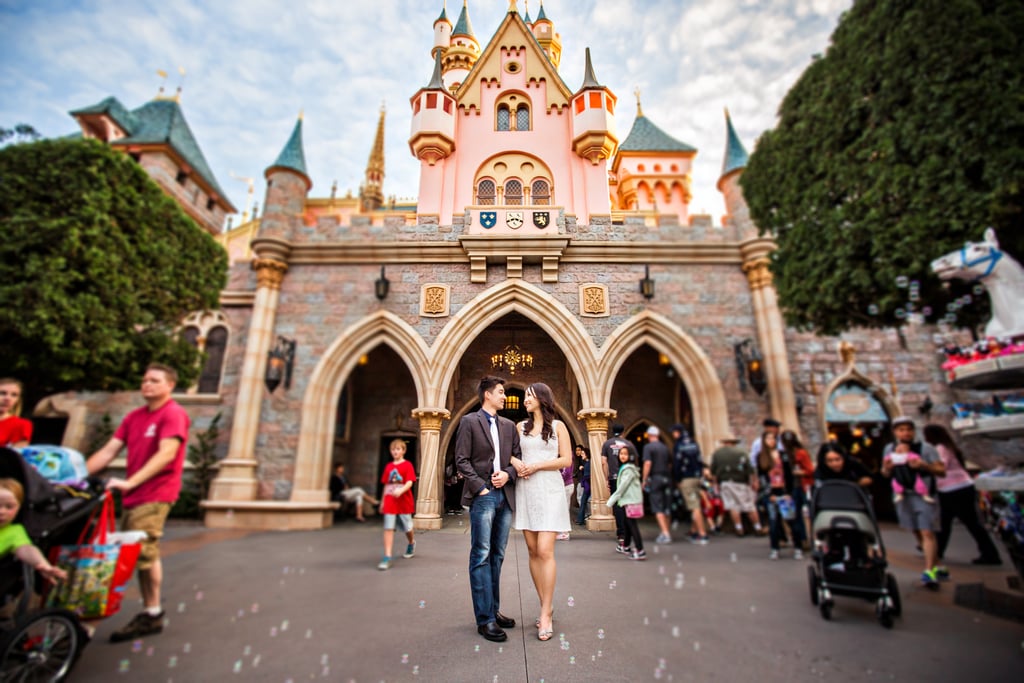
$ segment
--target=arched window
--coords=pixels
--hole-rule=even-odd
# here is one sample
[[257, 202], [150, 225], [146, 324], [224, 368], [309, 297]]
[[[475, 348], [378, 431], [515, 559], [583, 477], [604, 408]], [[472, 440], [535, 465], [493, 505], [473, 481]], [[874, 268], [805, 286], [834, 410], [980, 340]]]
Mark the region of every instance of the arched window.
[[493, 205], [495, 202], [495, 191], [496, 187], [494, 181], [489, 179], [484, 179], [479, 182], [477, 189], [477, 205]]
[[530, 120], [529, 109], [526, 104], [520, 104], [516, 110], [516, 130], [521, 131], [526, 131], [530, 130]]
[[550, 204], [550, 195], [548, 181], [541, 179], [537, 179], [532, 182], [531, 189], [532, 205], [546, 205]]
[[496, 130], [501, 131], [510, 131], [510, 111], [507, 105], [500, 105], [497, 110], [497, 126]]
[[208, 331], [205, 346], [207, 357], [198, 384], [198, 393], [218, 393], [224, 361], [228, 336], [227, 329], [222, 326], [217, 326]]
[[522, 182], [516, 179], [508, 179], [505, 184], [505, 197], [504, 204], [509, 205], [522, 205], [523, 201], [523, 186]]

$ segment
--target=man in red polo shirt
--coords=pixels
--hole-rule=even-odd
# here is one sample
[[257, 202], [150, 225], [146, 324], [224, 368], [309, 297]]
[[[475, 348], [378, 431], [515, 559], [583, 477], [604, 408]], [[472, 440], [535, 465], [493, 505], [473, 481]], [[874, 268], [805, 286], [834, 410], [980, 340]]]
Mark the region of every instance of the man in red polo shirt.
[[162, 567], [158, 546], [168, 514], [180, 491], [190, 421], [187, 412], [170, 397], [177, 381], [177, 371], [165, 365], [152, 363], [147, 368], [142, 380], [141, 392], [146, 405], [131, 412], [125, 417], [111, 439], [86, 462], [91, 475], [105, 469], [123, 447], [127, 447], [126, 478], [110, 478], [106, 489], [121, 491], [123, 509], [122, 530], [146, 531], [147, 539], [143, 541], [137, 566], [139, 582], [145, 609], [109, 638], [114, 643], [162, 632], [164, 613], [161, 604]]

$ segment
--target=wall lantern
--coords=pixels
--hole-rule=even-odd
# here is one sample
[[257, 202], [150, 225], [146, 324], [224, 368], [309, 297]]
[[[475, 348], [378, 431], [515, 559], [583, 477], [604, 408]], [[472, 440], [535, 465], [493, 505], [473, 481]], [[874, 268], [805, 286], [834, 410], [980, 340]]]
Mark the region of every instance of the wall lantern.
[[645, 265], [645, 276], [639, 281], [640, 293], [648, 300], [652, 299], [655, 293], [655, 284], [654, 280], [650, 278], [649, 271], [649, 265]]
[[286, 390], [290, 388], [296, 344], [295, 340], [290, 340], [282, 336], [279, 336], [275, 347], [268, 352], [268, 359], [265, 377], [265, 384], [269, 392], [273, 393], [283, 380]]
[[385, 267], [381, 266], [380, 278], [375, 281], [375, 295], [378, 300], [382, 301], [387, 297], [389, 290], [390, 282], [385, 275]]
[[745, 389], [745, 384], [748, 382], [758, 395], [763, 395], [767, 388], [767, 380], [764, 369], [762, 356], [752, 344], [752, 340], [748, 338], [734, 345], [734, 352], [739, 378], [739, 382], [741, 391]]

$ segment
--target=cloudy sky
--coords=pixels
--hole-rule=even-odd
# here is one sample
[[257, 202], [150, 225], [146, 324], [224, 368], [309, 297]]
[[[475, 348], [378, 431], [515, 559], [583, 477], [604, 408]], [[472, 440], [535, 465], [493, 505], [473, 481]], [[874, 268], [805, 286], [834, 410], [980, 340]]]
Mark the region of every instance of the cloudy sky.
[[[276, 159], [301, 109], [304, 113], [305, 154], [315, 196], [327, 196], [335, 179], [341, 196], [348, 189], [356, 192], [363, 176], [381, 104], [387, 106], [385, 194], [405, 199], [417, 195], [419, 164], [408, 151], [409, 98], [430, 79], [433, 22], [440, 14], [443, 0], [243, 0], [0, 0], [0, 128], [27, 122], [45, 136], [58, 136], [78, 130], [68, 112], [114, 95], [131, 110], [154, 98], [162, 82], [156, 71], [168, 71], [167, 89], [183, 86], [182, 104], [187, 120], [222, 188], [240, 210], [246, 206], [246, 177], [256, 178], [256, 201], [263, 202], [263, 170]], [[623, 140], [635, 117], [634, 89], [640, 88], [644, 115], [672, 136], [697, 148], [691, 211], [712, 213], [717, 223], [725, 208], [715, 185], [720, 173], [725, 139], [723, 108], [728, 107], [741, 140], [751, 152], [760, 133], [773, 127], [779, 102], [816, 53], [823, 53], [842, 12], [852, 6], [852, 0], [548, 0], [543, 7], [563, 40], [562, 78], [573, 91], [583, 82], [584, 49], [590, 46], [597, 78], [620, 97], [616, 127]], [[485, 46], [509, 8], [509, 0], [468, 0], [469, 17], [478, 40]], [[454, 23], [463, 3], [449, 0], [448, 13]], [[536, 18], [540, 0], [531, 0], [528, 10]]]

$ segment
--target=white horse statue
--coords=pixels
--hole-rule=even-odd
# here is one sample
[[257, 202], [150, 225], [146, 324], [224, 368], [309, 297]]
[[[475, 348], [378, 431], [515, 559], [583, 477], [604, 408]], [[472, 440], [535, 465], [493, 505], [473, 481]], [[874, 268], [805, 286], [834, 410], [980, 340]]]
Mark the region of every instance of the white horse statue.
[[1024, 335], [1024, 268], [1015, 260], [1000, 249], [993, 228], [987, 228], [984, 234], [984, 242], [967, 242], [962, 249], [954, 251], [932, 261], [931, 268], [941, 280], [958, 279], [981, 281], [989, 294], [993, 316], [985, 330], [986, 336], [1000, 338]]

